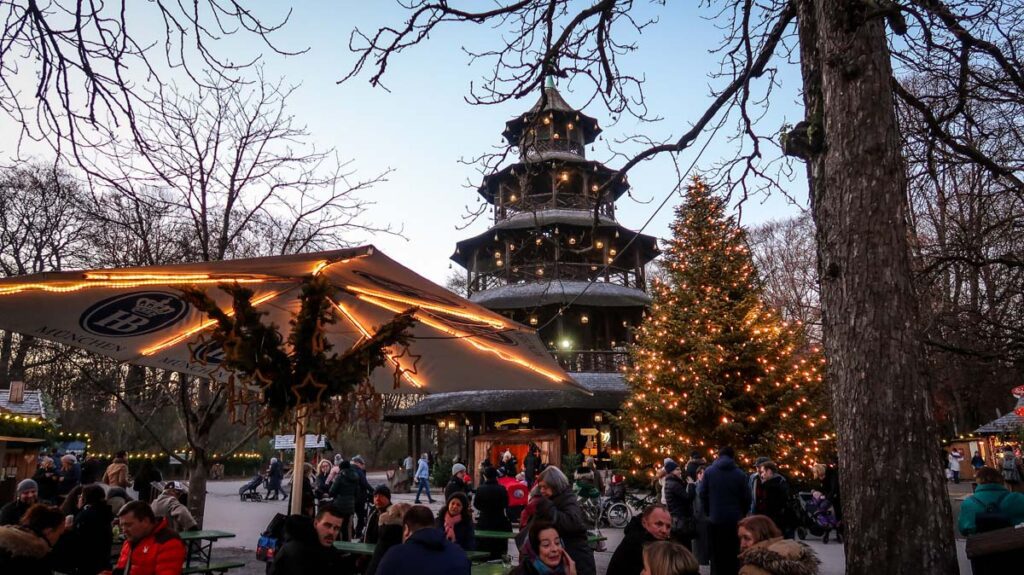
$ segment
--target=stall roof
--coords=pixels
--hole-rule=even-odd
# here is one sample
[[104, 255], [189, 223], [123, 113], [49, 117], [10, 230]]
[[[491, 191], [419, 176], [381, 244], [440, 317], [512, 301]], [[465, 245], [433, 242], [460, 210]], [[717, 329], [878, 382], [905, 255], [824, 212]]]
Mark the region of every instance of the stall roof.
[[630, 392], [621, 373], [571, 373], [570, 376], [587, 389], [591, 391], [593, 395], [585, 395], [575, 391], [478, 390], [432, 394], [410, 407], [385, 415], [385, 421], [402, 422], [422, 417], [457, 412], [468, 413], [492, 413], [572, 409], [587, 410], [618, 410]]
[[11, 403], [9, 400], [9, 389], [0, 390], [0, 413], [7, 413], [25, 416], [45, 418], [45, 411], [42, 400], [42, 392], [38, 390], [25, 390], [23, 393], [23, 401], [19, 403]]
[[[976, 429], [974, 433], [985, 435], [993, 435], [1016, 432], [1024, 428], [1024, 417], [1018, 416], [1012, 409], [1010, 412]], [[1016, 407], [1020, 408], [1024, 407], [1024, 396], [1018, 400]]]
[[653, 299], [640, 289], [603, 282], [593, 282], [570, 280], [553, 280], [553, 281], [506, 285], [474, 293], [470, 297], [471, 302], [493, 309], [502, 309], [528, 307], [537, 307], [550, 304], [560, 304], [572, 302], [576, 304], [605, 307], [648, 306]]

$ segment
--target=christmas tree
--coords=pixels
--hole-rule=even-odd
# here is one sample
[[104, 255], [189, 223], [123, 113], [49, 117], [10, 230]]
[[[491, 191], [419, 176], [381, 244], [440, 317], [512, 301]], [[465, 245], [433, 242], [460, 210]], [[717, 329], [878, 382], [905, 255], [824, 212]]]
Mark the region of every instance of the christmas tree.
[[805, 343], [802, 325], [785, 323], [776, 311], [764, 304], [761, 288], [746, 241], [745, 232], [726, 211], [725, 202], [695, 178], [682, 205], [676, 208], [671, 238], [662, 262], [665, 276], [651, 287], [654, 300], [631, 348], [632, 365], [626, 376], [632, 392], [621, 417], [623, 428], [630, 430], [630, 446], [623, 455], [634, 474], [669, 457], [684, 462], [693, 449], [710, 456], [718, 446], [733, 446], [740, 464], [750, 465], [757, 456], [768, 456], [790, 475], [809, 475], [811, 465], [821, 459], [832, 433], [822, 406], [822, 356]]

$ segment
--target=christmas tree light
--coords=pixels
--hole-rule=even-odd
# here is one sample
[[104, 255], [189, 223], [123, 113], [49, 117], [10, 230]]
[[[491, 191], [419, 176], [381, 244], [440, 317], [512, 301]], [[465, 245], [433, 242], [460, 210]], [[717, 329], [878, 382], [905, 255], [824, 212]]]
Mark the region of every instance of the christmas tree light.
[[750, 465], [755, 457], [768, 456], [790, 475], [806, 476], [831, 447], [831, 426], [823, 407], [822, 386], [823, 356], [806, 342], [802, 324], [786, 322], [763, 301], [761, 285], [746, 243], [745, 233], [725, 211], [725, 203], [697, 178], [688, 188], [687, 199], [677, 209], [663, 262], [664, 281], [655, 281], [652, 290], [654, 301], [631, 346], [632, 366], [626, 374], [632, 393], [621, 416], [622, 428], [630, 430], [630, 445], [623, 458], [635, 475], [668, 457], [684, 462], [693, 449], [709, 457], [718, 446], [733, 446], [740, 464]]

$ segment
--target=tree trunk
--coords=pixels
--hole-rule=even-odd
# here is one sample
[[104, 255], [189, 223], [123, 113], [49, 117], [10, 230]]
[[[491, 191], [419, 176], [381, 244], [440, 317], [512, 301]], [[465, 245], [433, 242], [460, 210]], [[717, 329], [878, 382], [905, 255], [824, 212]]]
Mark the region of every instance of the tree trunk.
[[193, 446], [193, 455], [188, 462], [189, 479], [188, 502], [189, 510], [198, 524], [199, 528], [203, 528], [207, 490], [207, 484], [209, 476], [209, 463], [205, 449], [200, 450]]
[[847, 574], [941, 574], [957, 572], [950, 504], [938, 456], [939, 442], [917, 318], [917, 301], [912, 282], [908, 242], [906, 184], [890, 84], [891, 70], [883, 21], [863, 17], [869, 4], [855, 0], [799, 0], [798, 11], [805, 104], [812, 152], [807, 159], [813, 217], [816, 223], [827, 370], [838, 440], [843, 509], [847, 533]]

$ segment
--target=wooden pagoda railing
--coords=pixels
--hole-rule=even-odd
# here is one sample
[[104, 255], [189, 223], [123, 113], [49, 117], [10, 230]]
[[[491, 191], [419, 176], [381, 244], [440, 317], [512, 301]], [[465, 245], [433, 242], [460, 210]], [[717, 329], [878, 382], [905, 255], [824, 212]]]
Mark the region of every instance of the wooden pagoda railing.
[[630, 365], [629, 352], [622, 350], [592, 351], [572, 350], [556, 350], [551, 352], [563, 369], [573, 372], [608, 373], [621, 372]]

